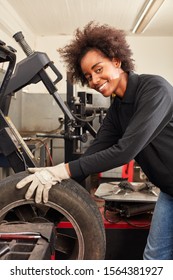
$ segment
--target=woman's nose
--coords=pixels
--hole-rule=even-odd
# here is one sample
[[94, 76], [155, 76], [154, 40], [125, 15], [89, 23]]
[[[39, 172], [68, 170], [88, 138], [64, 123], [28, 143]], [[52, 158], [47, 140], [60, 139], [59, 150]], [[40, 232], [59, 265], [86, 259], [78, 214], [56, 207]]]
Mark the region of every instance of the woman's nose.
[[92, 78], [92, 82], [94, 85], [99, 83], [100, 79], [101, 78], [97, 75], [93, 75]]

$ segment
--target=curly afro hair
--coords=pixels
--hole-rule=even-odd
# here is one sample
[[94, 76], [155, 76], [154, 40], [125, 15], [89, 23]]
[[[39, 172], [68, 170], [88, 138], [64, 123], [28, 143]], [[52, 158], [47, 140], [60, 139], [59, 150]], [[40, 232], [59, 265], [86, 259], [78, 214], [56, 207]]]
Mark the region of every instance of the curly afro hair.
[[89, 84], [88, 83], [85, 77], [82, 72], [80, 64], [82, 58], [89, 50], [93, 49], [97, 49], [101, 51], [105, 56], [111, 59], [116, 58], [121, 61], [121, 68], [126, 72], [134, 70], [134, 61], [131, 56], [132, 56], [132, 52], [129, 46], [126, 41], [125, 34], [124, 30], [119, 30], [113, 27], [111, 27], [105, 24], [104, 25], [100, 25], [91, 21], [81, 31], [78, 27], [75, 32], [75, 36], [73, 40], [67, 45], [63, 48], [57, 49], [60, 55], [64, 61], [67, 66], [67, 70], [71, 75], [71, 79], [72, 83], [80, 83], [84, 86]]

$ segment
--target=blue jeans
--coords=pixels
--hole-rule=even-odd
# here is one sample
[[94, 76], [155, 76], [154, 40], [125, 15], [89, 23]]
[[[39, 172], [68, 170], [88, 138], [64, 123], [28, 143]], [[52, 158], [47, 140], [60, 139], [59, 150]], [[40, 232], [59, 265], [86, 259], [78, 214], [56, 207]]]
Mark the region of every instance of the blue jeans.
[[150, 229], [145, 250], [144, 251], [144, 260], [173, 260], [173, 197], [165, 193], [162, 192], [161, 191], [155, 207], [153, 215]]

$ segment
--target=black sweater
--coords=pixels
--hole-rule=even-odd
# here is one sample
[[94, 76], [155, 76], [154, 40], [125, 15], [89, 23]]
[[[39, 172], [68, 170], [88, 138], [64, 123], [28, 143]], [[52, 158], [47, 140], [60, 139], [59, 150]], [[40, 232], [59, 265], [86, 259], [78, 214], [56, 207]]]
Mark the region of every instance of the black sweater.
[[82, 157], [69, 163], [70, 170], [73, 178], [85, 177], [91, 174], [102, 172], [121, 166], [129, 162], [133, 159], [139, 164], [149, 180], [163, 191], [169, 194], [173, 195], [173, 88], [166, 80], [159, 76], [142, 74], [138, 75], [134, 73], [129, 73], [129, 77], [126, 91], [122, 100], [116, 96], [108, 111], [103, 123], [98, 132], [96, 138]]

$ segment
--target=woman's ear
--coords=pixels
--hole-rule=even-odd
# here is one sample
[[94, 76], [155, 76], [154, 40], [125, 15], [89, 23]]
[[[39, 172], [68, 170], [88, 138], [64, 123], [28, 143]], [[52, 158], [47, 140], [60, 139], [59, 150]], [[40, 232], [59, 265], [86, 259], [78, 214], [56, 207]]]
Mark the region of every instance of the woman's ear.
[[117, 58], [113, 58], [112, 60], [114, 64], [116, 67], [117, 68], [121, 68], [121, 61], [118, 59]]

